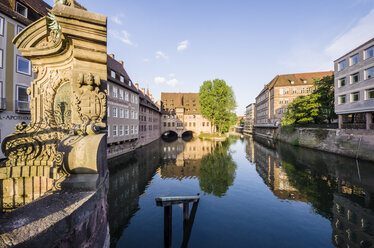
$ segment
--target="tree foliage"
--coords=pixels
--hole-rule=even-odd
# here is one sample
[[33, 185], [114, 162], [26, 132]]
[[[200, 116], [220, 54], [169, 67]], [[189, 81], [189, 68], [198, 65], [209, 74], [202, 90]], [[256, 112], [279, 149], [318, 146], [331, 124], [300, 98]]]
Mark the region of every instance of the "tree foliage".
[[220, 197], [224, 196], [229, 188], [233, 184], [236, 174], [237, 165], [233, 160], [229, 147], [233, 141], [229, 139], [224, 142], [218, 144], [214, 151], [210, 154], [202, 158], [200, 162], [199, 181], [200, 188], [205, 192]]
[[327, 121], [330, 122], [337, 117], [334, 111], [334, 76], [328, 76], [321, 79], [315, 79], [314, 83], [315, 87], [314, 91], [308, 96], [300, 96], [295, 99], [289, 104], [285, 115], [282, 119], [282, 126], [287, 126], [295, 124], [319, 123], [323, 123]]
[[202, 86], [200, 87], [199, 96], [199, 100], [201, 107], [201, 111], [202, 115], [212, 122], [213, 125], [215, 125], [217, 132], [222, 133], [229, 131], [230, 126], [234, 125], [237, 120], [236, 114], [233, 112], [236, 107], [236, 103], [234, 93], [231, 87], [228, 86], [224, 80], [216, 79], [212, 81], [204, 81]]

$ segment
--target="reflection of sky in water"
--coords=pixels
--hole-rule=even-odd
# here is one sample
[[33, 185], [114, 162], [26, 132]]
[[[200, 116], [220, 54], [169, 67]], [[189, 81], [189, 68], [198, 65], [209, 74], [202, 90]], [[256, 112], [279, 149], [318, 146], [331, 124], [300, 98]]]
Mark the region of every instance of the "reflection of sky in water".
[[[369, 180], [374, 174], [374, 165], [360, 162], [361, 177], [359, 179], [355, 161], [328, 154], [282, 145], [273, 150], [249, 139], [243, 141], [239, 140], [224, 144], [205, 143], [194, 140], [186, 143], [179, 140], [171, 143], [157, 142], [132, 155], [112, 163], [111, 175], [109, 199], [109, 219], [111, 227], [111, 241], [113, 246], [122, 247], [158, 247], [163, 245], [163, 210], [155, 205], [154, 198], [161, 196], [186, 195], [201, 194], [201, 200], [197, 211], [189, 245], [191, 247], [324, 247], [352, 245], [351, 247], [366, 245], [373, 242], [373, 226], [374, 220], [372, 199], [373, 183]], [[182, 211], [177, 207], [173, 207], [173, 246], [180, 246], [183, 234]]]

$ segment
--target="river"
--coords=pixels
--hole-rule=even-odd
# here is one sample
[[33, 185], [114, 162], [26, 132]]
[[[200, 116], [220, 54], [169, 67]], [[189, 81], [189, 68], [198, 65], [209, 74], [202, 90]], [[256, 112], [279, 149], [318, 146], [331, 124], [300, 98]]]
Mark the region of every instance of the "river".
[[[372, 247], [374, 243], [374, 164], [284, 144], [273, 144], [267, 141], [254, 141], [251, 137], [243, 139], [233, 138], [221, 143], [194, 139], [187, 142], [180, 139], [173, 142], [157, 141], [134, 152], [109, 161], [110, 174], [108, 200], [108, 215], [111, 247], [163, 247], [164, 237], [164, 210], [156, 205], [155, 198], [162, 196], [201, 195], [188, 241], [188, 247]], [[180, 247], [183, 241], [183, 213], [181, 205], [173, 205], [172, 240], [173, 247]]]

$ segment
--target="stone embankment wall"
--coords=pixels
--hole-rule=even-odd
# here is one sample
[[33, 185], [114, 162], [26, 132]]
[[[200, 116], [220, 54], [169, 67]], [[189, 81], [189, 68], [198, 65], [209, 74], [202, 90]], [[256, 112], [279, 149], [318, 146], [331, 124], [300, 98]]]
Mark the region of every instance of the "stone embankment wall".
[[273, 137], [277, 140], [299, 146], [310, 148], [342, 155], [357, 159], [372, 161], [374, 161], [374, 132], [365, 130], [347, 130], [331, 129], [309, 128], [297, 128], [291, 129], [283, 128], [279, 128], [277, 134]]

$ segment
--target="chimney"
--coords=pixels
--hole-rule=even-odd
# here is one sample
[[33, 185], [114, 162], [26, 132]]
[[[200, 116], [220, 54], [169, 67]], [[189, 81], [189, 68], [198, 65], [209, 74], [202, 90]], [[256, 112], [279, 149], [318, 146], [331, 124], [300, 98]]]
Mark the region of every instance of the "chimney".
[[154, 102], [154, 98], [151, 94], [151, 98], [152, 102]]
[[141, 91], [144, 96], [145, 94], [145, 88], [141, 88]]
[[147, 87], [147, 96], [149, 96], [149, 89]]
[[111, 57], [113, 60], [115, 57], [115, 55], [113, 54], [108, 54], [110, 58]]
[[16, 11], [15, 10], [15, 2], [17, 1], [13, 0], [9, 0], [9, 4], [11, 5], [12, 10]]
[[139, 84], [137, 83], [135, 83], [135, 87], [138, 91], [139, 89]]
[[119, 63], [123, 66], [124, 63], [123, 60], [118, 60]]

